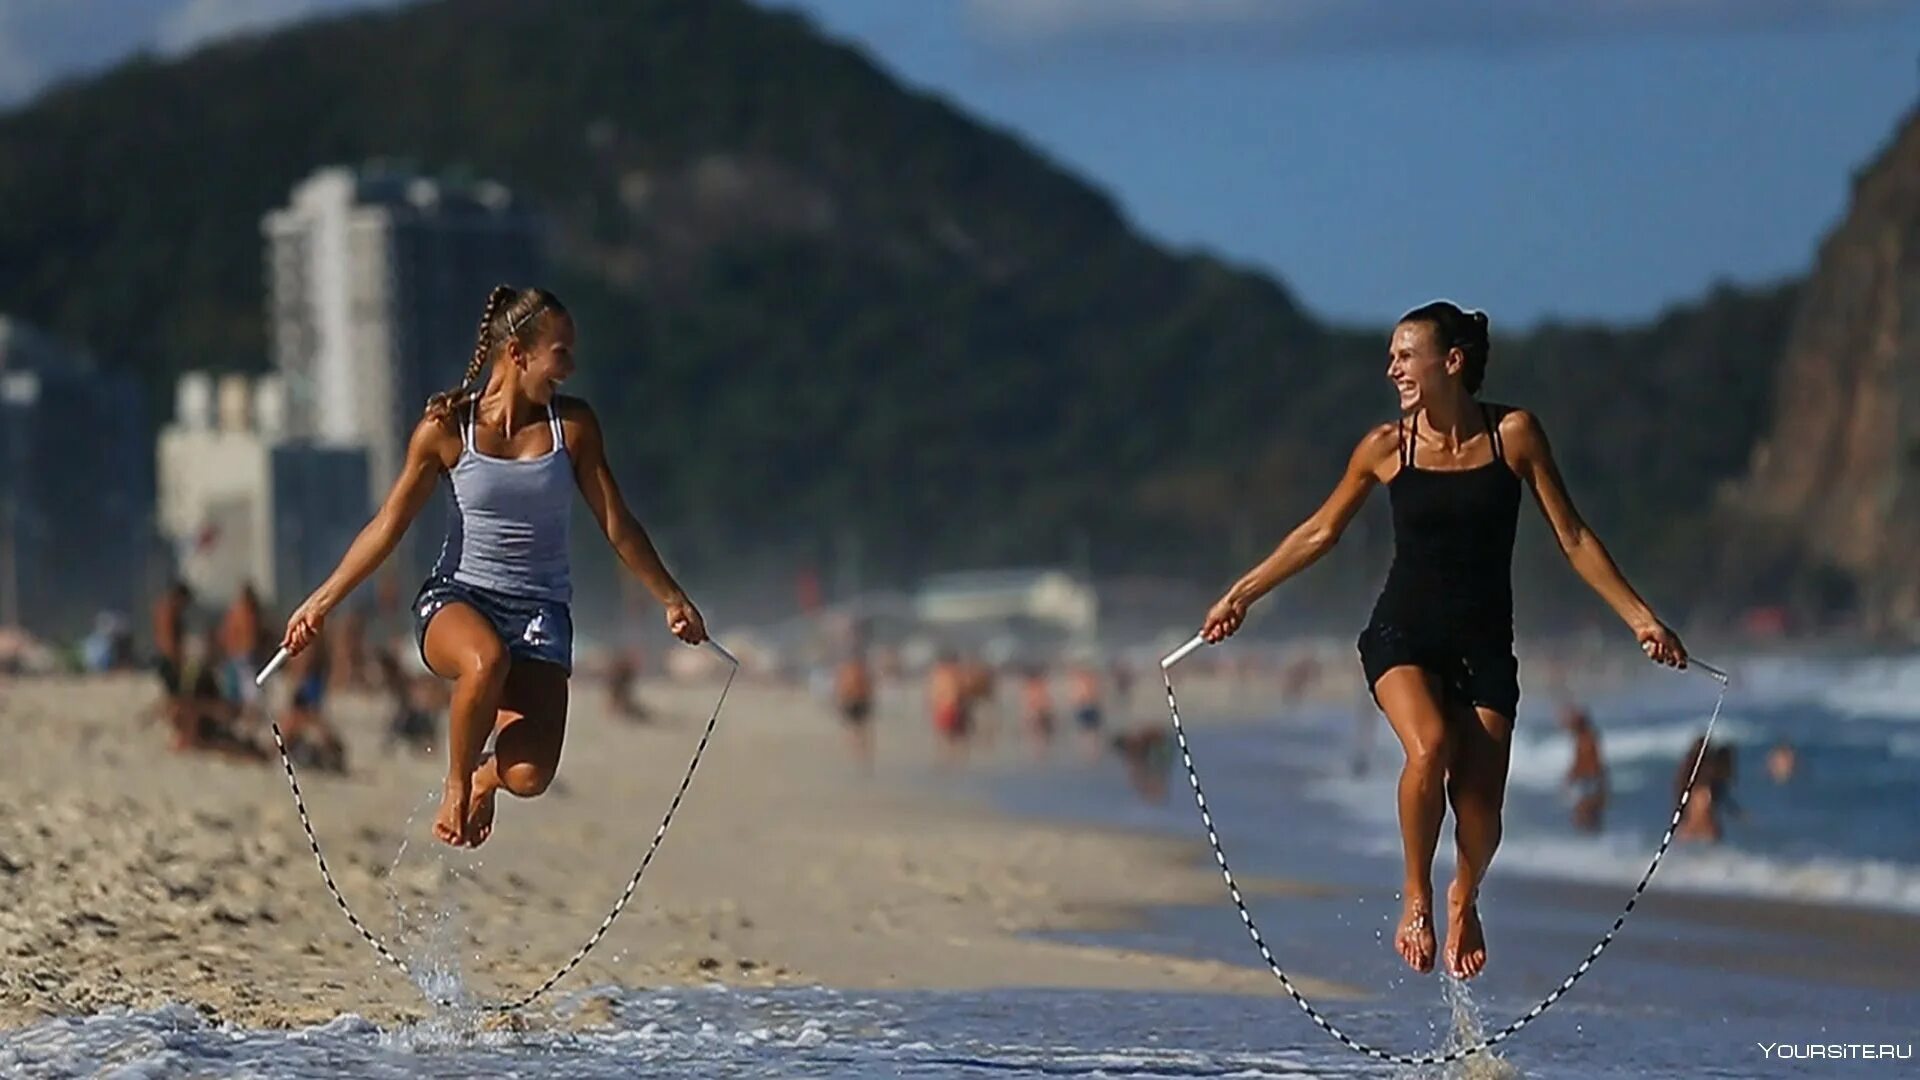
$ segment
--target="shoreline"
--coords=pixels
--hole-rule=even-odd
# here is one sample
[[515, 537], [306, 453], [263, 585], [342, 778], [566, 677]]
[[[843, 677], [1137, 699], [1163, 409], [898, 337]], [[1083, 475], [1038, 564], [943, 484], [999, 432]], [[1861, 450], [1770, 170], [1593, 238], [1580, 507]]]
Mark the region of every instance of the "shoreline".
[[[880, 777], [863, 779], [845, 756], [837, 719], [798, 688], [739, 682], [683, 808], [634, 900], [601, 947], [551, 993], [559, 1001], [588, 987], [821, 986], [849, 990], [1065, 989], [1278, 994], [1265, 970], [1140, 950], [1047, 941], [1047, 933], [1124, 931], [1156, 908], [1213, 900], [1219, 884], [1197, 841], [1011, 817], [938, 775], [916, 687], [886, 687], [879, 702]], [[148, 676], [39, 678], [0, 683], [0, 720], [16, 751], [0, 763], [0, 1029], [115, 1006], [189, 1005], [216, 1021], [263, 1028], [319, 1024], [349, 1011], [381, 1024], [429, 1017], [428, 1002], [351, 931], [319, 880], [276, 758], [262, 766], [168, 753], [161, 730], [137, 720], [156, 693]], [[538, 801], [502, 800], [495, 837], [470, 857], [432, 844], [419, 803], [438, 785], [434, 759], [379, 754], [380, 702], [348, 695], [330, 703], [355, 771], [344, 778], [302, 773], [302, 787], [336, 881], [377, 935], [395, 924], [388, 886], [408, 905], [431, 904], [450, 878], [462, 880], [458, 977], [469, 994], [491, 1001], [544, 979], [598, 924], [654, 830], [719, 685], [643, 681], [639, 692], [663, 723], [632, 725], [609, 717], [596, 684], [578, 682], [568, 749], [556, 786]], [[1367, 997], [1357, 989], [1307, 977], [1310, 992], [1329, 999]], [[1263, 895], [1315, 888], [1312, 884], [1257, 877], [1246, 884]], [[397, 874], [387, 872], [404, 837], [408, 844]]]
[[[1886, 903], [1766, 894], [1671, 881], [1672, 866], [1663, 866], [1614, 947], [1616, 956], [1658, 961], [1685, 958], [1683, 962], [1726, 974], [1781, 978], [1796, 982], [1902, 994], [1920, 993], [1920, 913]], [[1521, 866], [1502, 867], [1496, 859], [1488, 901], [1524, 918], [1529, 934], [1543, 933], [1556, 957], [1563, 951], [1570, 971], [1605, 932], [1633, 893], [1633, 880], [1613, 884]], [[1288, 859], [1280, 872], [1296, 887], [1285, 895], [1379, 894], [1392, 901], [1398, 858], [1345, 852], [1338, 856], [1349, 869], [1339, 870], [1305, 850], [1301, 859]], [[1196, 841], [1192, 864], [1211, 879], [1211, 894], [1198, 905], [1170, 905], [1161, 909], [1160, 929], [1196, 914], [1231, 913], [1218, 870], [1203, 842]], [[1116, 826], [1146, 836], [1167, 836], [1169, 827], [1189, 836], [1197, 826], [1191, 791], [1176, 760], [1170, 776], [1169, 801], [1178, 819]], [[1223, 716], [1200, 705], [1189, 711], [1182, 686], [1183, 721], [1217, 731], [1262, 722], [1256, 717]], [[1039, 805], [1021, 798], [1020, 811], [1042, 819], [1083, 823], [1092, 817], [1085, 806]], [[1243, 934], [1236, 934], [1228, 960], [1267, 975]], [[1539, 931], [1541, 912], [1580, 913], [1572, 925]], [[1372, 885], [1351, 879], [1351, 866], [1361, 862], [1378, 865]], [[1233, 864], [1250, 902], [1255, 898], [1242, 875], [1260, 864], [1243, 856]], [[1305, 778], [1302, 772], [1276, 782], [1282, 789]], [[1203, 946], [1196, 954], [1221, 955]], [[1648, 923], [1660, 927], [1650, 937]]]

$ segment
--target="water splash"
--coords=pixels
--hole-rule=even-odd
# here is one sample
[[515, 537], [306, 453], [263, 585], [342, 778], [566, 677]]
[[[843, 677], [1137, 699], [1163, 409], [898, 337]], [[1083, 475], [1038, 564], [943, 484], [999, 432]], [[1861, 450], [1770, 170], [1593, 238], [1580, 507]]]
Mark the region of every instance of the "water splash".
[[[1450, 1023], [1445, 1049], [1449, 1052], [1481, 1043], [1488, 1037], [1470, 989], [1465, 981], [1445, 975], [1442, 979], [1443, 993], [1448, 1008]], [[1490, 1049], [1451, 1064], [1443, 1075], [1448, 1080], [1517, 1080], [1522, 1075], [1516, 1066], [1501, 1056], [1497, 1050]]]
[[[486, 1016], [480, 1004], [471, 997], [461, 958], [470, 937], [460, 896], [480, 887], [477, 874], [483, 863], [475, 856], [439, 845], [424, 845], [425, 855], [407, 866], [416, 824], [428, 810], [436, 809], [442, 793], [431, 789], [415, 805], [402, 830], [402, 838], [386, 874], [386, 889], [395, 924], [391, 938], [397, 953], [407, 962], [411, 979], [433, 1010], [429, 1018], [396, 1034], [409, 1049], [429, 1045], [464, 1045], [479, 1031]], [[411, 899], [400, 894], [402, 884], [412, 893]]]

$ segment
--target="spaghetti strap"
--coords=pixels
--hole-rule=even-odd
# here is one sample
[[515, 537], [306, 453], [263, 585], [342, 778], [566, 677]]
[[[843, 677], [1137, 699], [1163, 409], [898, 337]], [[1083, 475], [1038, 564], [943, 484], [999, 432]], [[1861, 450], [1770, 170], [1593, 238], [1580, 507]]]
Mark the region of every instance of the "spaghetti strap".
[[477, 413], [477, 400], [469, 403], [461, 427], [463, 449], [470, 450], [474, 449], [474, 442], [473, 438], [475, 421]]
[[1401, 441], [1402, 467], [1410, 470], [1416, 467], [1414, 462], [1417, 433], [1417, 419], [1418, 415], [1417, 411], [1408, 417], [1401, 429], [1402, 433]]
[[1488, 405], [1482, 404], [1483, 421], [1487, 426], [1495, 461], [1505, 464], [1504, 453], [1499, 428], [1499, 419]]
[[555, 450], [557, 452], [565, 449], [564, 430], [559, 418], [555, 405], [550, 401], [547, 406], [549, 422]]

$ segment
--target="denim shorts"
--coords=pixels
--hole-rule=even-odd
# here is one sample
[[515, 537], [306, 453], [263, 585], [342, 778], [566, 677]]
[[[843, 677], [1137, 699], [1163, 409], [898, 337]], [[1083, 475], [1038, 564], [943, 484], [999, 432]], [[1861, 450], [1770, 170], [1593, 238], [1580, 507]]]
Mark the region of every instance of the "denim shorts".
[[569, 606], [564, 602], [509, 595], [444, 576], [432, 576], [424, 582], [413, 604], [416, 644], [425, 663], [425, 634], [432, 617], [450, 603], [463, 603], [473, 608], [494, 628], [512, 659], [553, 663], [571, 674], [573, 630]]

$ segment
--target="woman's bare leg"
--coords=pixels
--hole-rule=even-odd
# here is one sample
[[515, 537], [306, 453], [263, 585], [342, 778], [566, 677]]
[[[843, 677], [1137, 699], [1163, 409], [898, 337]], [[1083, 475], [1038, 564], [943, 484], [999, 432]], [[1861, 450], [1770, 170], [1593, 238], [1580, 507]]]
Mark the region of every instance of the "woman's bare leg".
[[1509, 763], [1512, 719], [1485, 707], [1458, 711], [1455, 726], [1459, 733], [1454, 765], [1446, 789], [1456, 820], [1456, 875], [1450, 887], [1446, 961], [1447, 972], [1460, 979], [1472, 978], [1486, 967], [1486, 946], [1476, 904], [1478, 891], [1501, 839], [1504, 798]]
[[448, 603], [431, 617], [424, 638], [424, 653], [429, 667], [436, 675], [455, 682], [449, 711], [448, 766], [443, 802], [434, 824], [435, 835], [444, 842], [458, 847], [472, 843], [466, 826], [473, 778], [488, 733], [493, 727], [510, 669], [509, 656], [496, 630], [477, 610], [462, 602]]
[[521, 798], [535, 798], [546, 790], [556, 774], [562, 750], [569, 699], [569, 680], [565, 669], [549, 662], [513, 660], [496, 717], [494, 752], [479, 764], [472, 773], [470, 800], [467, 813], [467, 842], [476, 847], [491, 835], [497, 792], [503, 789]]
[[1410, 967], [1421, 974], [1432, 970], [1436, 945], [1432, 921], [1432, 864], [1446, 807], [1445, 784], [1454, 744], [1431, 677], [1415, 666], [1403, 665], [1389, 669], [1377, 681], [1373, 690], [1407, 757], [1397, 787], [1404, 860], [1403, 914], [1394, 947]]

